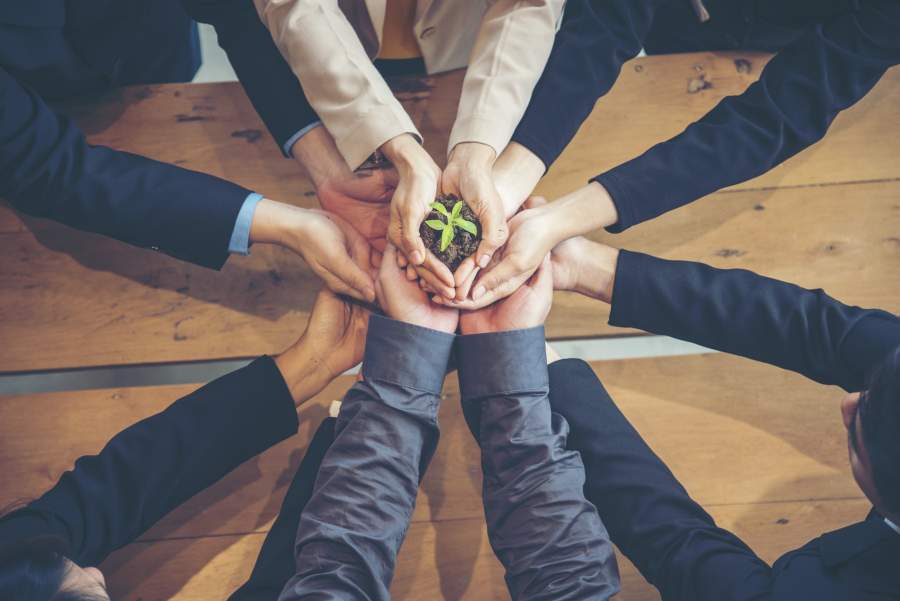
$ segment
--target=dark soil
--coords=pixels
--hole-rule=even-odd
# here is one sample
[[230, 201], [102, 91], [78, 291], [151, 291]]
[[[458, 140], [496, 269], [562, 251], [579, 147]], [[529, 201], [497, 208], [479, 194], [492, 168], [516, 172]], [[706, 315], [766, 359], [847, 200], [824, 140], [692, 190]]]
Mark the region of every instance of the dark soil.
[[[464, 204], [460, 216], [473, 223], [477, 226], [478, 235], [474, 236], [461, 228], [455, 228], [455, 234], [452, 242], [444, 252], [440, 251], [441, 232], [432, 229], [423, 222], [420, 228], [420, 235], [426, 247], [448, 267], [454, 273], [463, 260], [475, 252], [481, 240], [481, 224], [477, 217], [468, 205]], [[434, 201], [442, 203], [449, 213], [453, 207], [460, 199], [453, 194], [439, 195]], [[446, 222], [446, 218], [433, 209], [424, 220], [434, 219]]]

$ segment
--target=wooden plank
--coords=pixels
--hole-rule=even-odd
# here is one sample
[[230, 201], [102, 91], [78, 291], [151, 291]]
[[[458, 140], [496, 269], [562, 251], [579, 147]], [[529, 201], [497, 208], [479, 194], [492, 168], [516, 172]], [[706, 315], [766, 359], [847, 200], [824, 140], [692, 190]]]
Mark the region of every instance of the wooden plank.
[[[114, 554], [102, 565], [113, 599], [141, 599], [145, 601], [207, 601], [211, 599], [224, 599], [244, 582], [249, 575], [264, 537], [262, 533], [146, 542], [133, 544]], [[412, 524], [401, 551], [391, 597], [398, 601], [428, 599], [463, 601], [501, 601], [509, 599], [503, 579], [503, 570], [492, 554], [482, 520], [474, 518], [445, 522]], [[738, 505], [712, 508], [712, 514], [719, 524], [741, 536], [765, 561], [772, 562], [783, 553], [798, 547], [825, 531], [838, 528], [863, 518], [868, 510], [867, 504], [857, 500]], [[626, 559], [619, 555], [623, 592], [616, 598], [625, 601], [658, 601], [659, 596]]]
[[[9, 371], [242, 357], [278, 352], [293, 342], [303, 329], [319, 283], [298, 256], [279, 248], [257, 246], [250, 257], [233, 257], [220, 273], [192, 266], [155, 252], [125, 246], [111, 240], [58, 227], [48, 230], [0, 235], [0, 371]], [[668, 258], [698, 260], [718, 266], [747, 268], [809, 287], [821, 287], [844, 302], [900, 312], [900, 279], [892, 276], [900, 269], [900, 182], [875, 183], [721, 193], [616, 236], [601, 234], [595, 237], [607, 243]], [[629, 332], [607, 326], [608, 306], [575, 294], [558, 294], [547, 326], [550, 337], [606, 336]]]
[[[721, 354], [710, 355], [602, 362], [593, 365], [627, 416], [698, 501], [709, 507], [819, 499], [862, 498], [847, 466], [846, 439], [838, 411], [839, 392], [772, 367]], [[124, 389], [0, 397], [0, 469], [11, 486], [0, 488], [0, 507], [42, 494], [80, 455], [97, 452], [119, 430], [158, 411], [194, 387], [173, 387]], [[150, 539], [243, 533], [266, 530], [277, 513], [281, 499], [330, 400], [341, 397], [352, 381], [343, 376], [301, 409], [301, 433], [252, 460], [174, 512], [144, 536]], [[482, 517], [480, 454], [461, 416], [457, 379], [449, 377], [440, 413], [441, 444], [425, 478], [414, 518], [414, 522], [445, 521]]]

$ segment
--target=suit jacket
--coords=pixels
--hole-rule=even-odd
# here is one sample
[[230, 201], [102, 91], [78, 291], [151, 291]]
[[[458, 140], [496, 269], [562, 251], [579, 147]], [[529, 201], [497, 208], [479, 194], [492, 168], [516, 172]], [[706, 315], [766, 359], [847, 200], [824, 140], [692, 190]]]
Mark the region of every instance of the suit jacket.
[[161, 250], [174, 256], [215, 269], [224, 263], [237, 214], [250, 191], [221, 179], [102, 146], [89, 145], [75, 123], [50, 108], [44, 100], [100, 91], [119, 84], [190, 79], [197, 65], [191, 62], [191, 48], [186, 44], [191, 23], [184, 8], [197, 18], [215, 24], [220, 40], [254, 104], [280, 144], [316, 118], [296, 80], [256, 16], [250, 0], [184, 0], [184, 7], [173, 0], [110, 2], [106, 0], [91, 0], [63, 5], [62, 0], [43, 0], [33, 3], [3, 3], [0, 16], [0, 194], [24, 213], [57, 220], [73, 227], [104, 234], [135, 245]]
[[55, 486], [27, 506], [0, 519], [0, 562], [19, 557], [32, 545], [53, 549], [82, 566], [96, 566], [115, 550], [133, 541], [169, 512], [246, 461], [297, 432], [298, 420], [292, 397], [274, 361], [268, 357], [262, 357], [245, 367], [213, 381], [174, 403], [164, 411], [141, 421], [119, 433], [96, 455], [79, 458], [72, 470], [64, 473]]
[[[468, 67], [456, 121], [451, 132], [448, 150], [460, 142], [474, 141], [492, 146], [498, 154], [503, 150], [520, 118], [549, 55], [557, 22], [563, 11], [564, 0], [539, 0], [523, 3], [507, 0], [418, 0], [414, 26], [428, 74]], [[421, 136], [372, 63], [380, 48], [386, 5], [383, 0], [254, 0], [261, 18], [308, 93], [308, 97], [352, 170], [358, 167], [387, 140], [405, 133]]]
[[[783, 556], [770, 568], [733, 534], [716, 526], [711, 517], [697, 505], [617, 409], [590, 368], [581, 362], [567, 361], [551, 364], [551, 391], [553, 406], [572, 425], [570, 444], [581, 452], [587, 473], [586, 496], [596, 504], [614, 542], [668, 601], [774, 600], [841, 600], [896, 599], [900, 592], [900, 574], [895, 567], [900, 552], [900, 537], [876, 514], [846, 528], [826, 534]], [[819, 290], [807, 290], [743, 270], [719, 270], [698, 263], [663, 260], [623, 250], [618, 262], [610, 323], [664, 334], [796, 371], [821, 383], [838, 385], [851, 392], [863, 389], [869, 372], [900, 345], [900, 319], [886, 312], [844, 305]]]
[[[782, 37], [790, 41], [764, 68], [759, 79], [742, 94], [723, 99], [716, 107], [677, 136], [653, 147], [645, 153], [594, 178], [607, 189], [618, 209], [619, 221], [608, 230], [618, 232], [722, 188], [760, 175], [822, 138], [836, 115], [866, 95], [888, 68], [900, 62], [900, 4], [892, 0], [831, 0], [826, 2], [757, 0], [707, 2], [713, 19], [696, 30], [696, 38], [708, 41], [707, 49], [769, 46], [753, 42], [765, 29], [784, 28], [797, 32]], [[611, 88], [624, 61], [635, 56], [642, 46], [652, 44], [651, 30], [674, 37], [672, 18], [655, 23], [664, 10], [691, 13], [687, 0], [572, 0], [544, 72], [513, 138], [533, 151], [548, 165], [555, 161], [600, 97]], [[705, 32], [711, 30], [719, 33], [711, 39]]]

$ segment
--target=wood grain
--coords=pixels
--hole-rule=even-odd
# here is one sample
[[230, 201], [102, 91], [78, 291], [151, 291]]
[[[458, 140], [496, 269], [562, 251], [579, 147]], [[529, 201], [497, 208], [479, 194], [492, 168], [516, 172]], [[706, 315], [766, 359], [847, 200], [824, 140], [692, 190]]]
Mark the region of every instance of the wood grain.
[[[0, 372], [245, 357], [282, 350], [302, 330], [319, 283], [300, 258], [280, 249], [256, 247], [250, 258], [234, 257], [220, 274], [37, 219], [22, 219], [8, 208], [0, 211]], [[598, 234], [616, 245], [676, 258], [701, 260], [724, 266], [748, 267], [807, 286], [820, 286], [848, 302], [898, 311], [898, 268], [900, 219], [900, 139], [886, 123], [900, 123], [900, 106], [890, 100], [900, 85], [900, 70], [894, 69], [856, 106], [841, 115], [825, 140], [765, 176], [708, 198], [616, 237]], [[219, 175], [278, 199], [308, 207], [317, 203], [311, 186], [293, 161], [281, 157], [238, 84], [172, 84], [127, 88], [99, 100], [65, 107], [88, 133], [91, 141]], [[540, 191], [551, 196], [577, 187], [598, 171], [627, 159], [699, 117], [725, 95], [741, 92], [757, 75], [767, 56], [738, 53], [702, 53], [641, 58], [627, 64], [614, 90], [601, 101], [566, 152], [541, 183]], [[462, 71], [434, 77], [394, 82], [397, 93], [425, 135], [427, 148], [441, 162], [458, 100]], [[627, 333], [607, 326], [604, 306], [570, 295], [559, 295], [547, 328], [551, 337], [583, 337]], [[713, 86], [689, 95], [688, 80], [702, 75]], [[737, 72], [735, 58], [751, 60], [751, 73]]]

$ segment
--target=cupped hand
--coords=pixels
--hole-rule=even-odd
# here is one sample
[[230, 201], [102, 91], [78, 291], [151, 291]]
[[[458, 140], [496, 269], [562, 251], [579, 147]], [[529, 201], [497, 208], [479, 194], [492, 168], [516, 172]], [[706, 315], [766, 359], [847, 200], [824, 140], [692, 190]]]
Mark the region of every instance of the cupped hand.
[[471, 334], [503, 331], [535, 327], [543, 324], [551, 308], [553, 296], [553, 269], [549, 255], [546, 255], [537, 270], [524, 284], [508, 297], [490, 306], [474, 311], [463, 312], [460, 317], [460, 327], [463, 334]]
[[390, 202], [399, 181], [399, 175], [395, 169], [388, 167], [360, 168], [355, 172], [345, 171], [326, 180], [317, 185], [316, 192], [322, 207], [330, 213], [337, 215], [353, 226], [370, 244], [380, 252], [384, 251], [390, 215]]
[[339, 375], [361, 362], [364, 351], [369, 311], [357, 303], [342, 299], [330, 291], [322, 290], [317, 297], [304, 333], [294, 345], [274, 359], [295, 401], [298, 405], [319, 392]]
[[484, 144], [471, 142], [456, 145], [450, 155], [447, 166], [441, 177], [441, 191], [445, 194], [453, 194], [463, 199], [477, 216], [481, 224], [482, 239], [475, 253], [462, 262], [454, 275], [454, 283], [457, 290], [456, 298], [462, 299], [467, 291], [464, 286], [471, 278], [478, 267], [487, 267], [493, 255], [506, 241], [509, 234], [504, 204], [493, 180], [493, 168], [495, 153], [491, 147]]
[[455, 332], [460, 314], [456, 309], [436, 305], [429, 300], [428, 294], [421, 289], [418, 283], [409, 280], [397, 260], [397, 249], [390, 243], [386, 249], [376, 282], [378, 302], [389, 317], [418, 326], [451, 333]]

